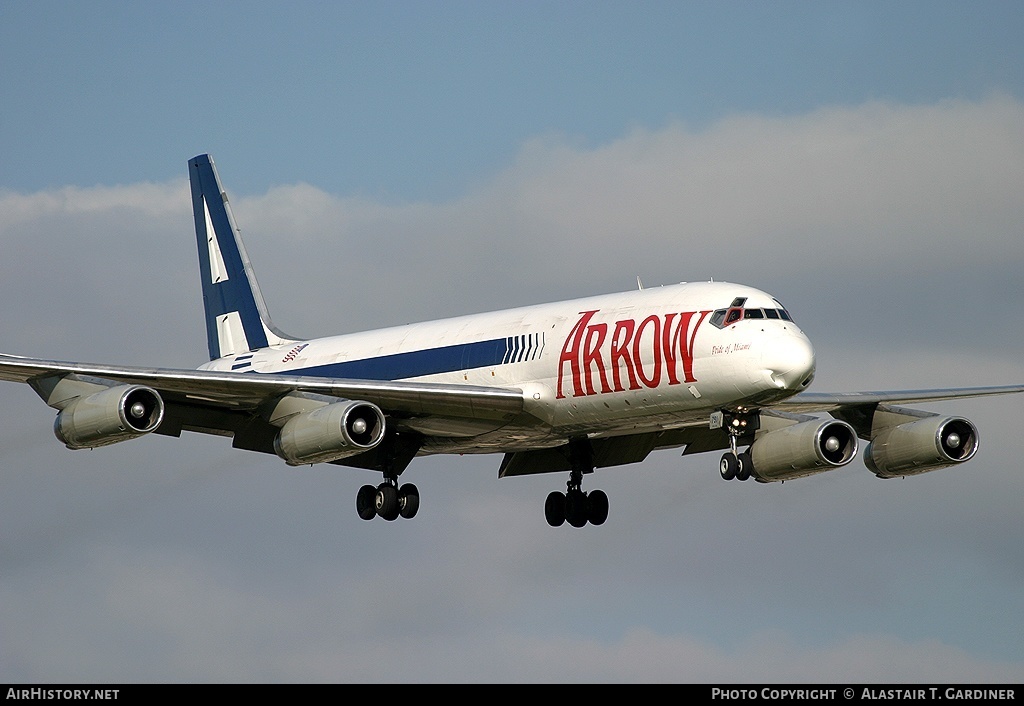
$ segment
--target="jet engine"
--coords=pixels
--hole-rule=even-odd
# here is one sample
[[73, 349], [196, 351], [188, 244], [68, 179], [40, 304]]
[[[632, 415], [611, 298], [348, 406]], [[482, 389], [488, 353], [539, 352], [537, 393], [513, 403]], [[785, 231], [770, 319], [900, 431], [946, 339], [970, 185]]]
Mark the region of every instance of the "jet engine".
[[373, 403], [342, 400], [291, 417], [283, 426], [274, 441], [275, 453], [290, 465], [300, 465], [334, 461], [370, 450], [380, 443], [384, 436], [385, 419], [381, 410]]
[[919, 420], [883, 429], [874, 435], [864, 454], [865, 465], [878, 477], [891, 478], [918, 474], [961, 463], [973, 457], [977, 451], [979, 443], [978, 431], [970, 421], [961, 417], [929, 416]]
[[852, 426], [843, 421], [813, 419], [764, 433], [755, 440], [749, 451], [752, 460], [755, 477], [764, 481], [783, 481], [819, 473], [845, 465], [853, 459], [857, 451], [857, 436]]
[[164, 413], [164, 402], [154, 389], [137, 385], [123, 385], [109, 388], [74, 400], [57, 414], [54, 424], [54, 432], [57, 438], [71, 449], [94, 448], [111, 444], [138, 437], [154, 431], [161, 423]]

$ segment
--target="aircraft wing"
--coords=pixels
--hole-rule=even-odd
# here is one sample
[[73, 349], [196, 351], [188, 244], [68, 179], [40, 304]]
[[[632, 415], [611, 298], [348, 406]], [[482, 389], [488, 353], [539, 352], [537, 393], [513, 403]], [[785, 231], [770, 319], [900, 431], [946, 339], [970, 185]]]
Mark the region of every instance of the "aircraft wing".
[[522, 392], [517, 389], [448, 384], [341, 379], [273, 374], [108, 366], [44, 360], [0, 354], [0, 380], [29, 383], [39, 392], [43, 382], [71, 375], [85, 379], [94, 378], [126, 384], [137, 384], [152, 387], [171, 404], [226, 411], [252, 411], [267, 402], [291, 392], [315, 393], [345, 399], [356, 399], [374, 403], [387, 413], [410, 417], [423, 416], [501, 422], [509, 420], [523, 411]]
[[[440, 430], [443, 435], [468, 436], [498, 429], [524, 413], [522, 390], [471, 385], [328, 378], [269, 373], [253, 373], [98, 365], [45, 360], [0, 354], [0, 380], [28, 383], [50, 406], [61, 408], [60, 397], [51, 394], [57, 382], [67, 379], [86, 385], [144, 385], [157, 391], [166, 404], [166, 417], [155, 433], [178, 436], [184, 430], [234, 436], [234, 446], [274, 454], [272, 441], [279, 428], [268, 424], [262, 412], [289, 394], [302, 393], [373, 403], [408, 431]], [[1024, 385], [918, 390], [826, 393], [806, 392], [764, 408], [765, 414], [796, 419], [799, 414], [826, 413], [852, 424], [861, 438], [870, 438], [872, 415], [879, 409], [893, 405], [1024, 392]], [[682, 428], [597, 439], [592, 443], [596, 468], [639, 462], [655, 449], [685, 447], [685, 455], [727, 448], [729, 440], [723, 429], [713, 429], [696, 420]], [[566, 470], [570, 465], [564, 449], [539, 448], [506, 454], [498, 475], [507, 476]], [[380, 460], [372, 454], [334, 461], [343, 465], [371, 467]], [[402, 448], [404, 464], [416, 453], [417, 445]], [[898, 416], [908, 410], [889, 409]]]
[[833, 393], [829, 392], [804, 392], [780, 402], [772, 404], [770, 408], [789, 413], [800, 414], [818, 412], [834, 412], [846, 409], [881, 404], [906, 404], [1008, 394], [1024, 392], [1024, 385], [996, 386], [919, 390], [852, 392]]
[[[852, 425], [857, 433], [866, 439], [871, 439], [873, 415], [876, 409], [885, 409], [899, 417], [901, 422], [914, 419], [915, 411], [890, 407], [896, 405], [1008, 394], [1024, 392], [1024, 385], [997, 386], [919, 390], [847, 392], [805, 392], [762, 408], [767, 423], [773, 428], [811, 419], [804, 414], [827, 413]], [[728, 436], [722, 428], [710, 428], [706, 419], [679, 428], [592, 440], [594, 466], [599, 468], [643, 461], [652, 450], [684, 447], [683, 455], [699, 454], [729, 448]], [[499, 470], [499, 477], [569, 470], [571, 465], [565, 448], [546, 448], [506, 454]], [[931, 416], [926, 411], [921, 416]]]

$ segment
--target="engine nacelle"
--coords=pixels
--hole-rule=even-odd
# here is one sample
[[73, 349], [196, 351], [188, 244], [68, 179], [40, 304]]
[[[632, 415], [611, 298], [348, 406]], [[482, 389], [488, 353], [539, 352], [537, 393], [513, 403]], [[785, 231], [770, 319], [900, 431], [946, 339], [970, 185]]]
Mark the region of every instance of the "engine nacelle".
[[384, 438], [385, 420], [383, 413], [376, 405], [366, 402], [356, 402], [344, 400], [293, 416], [284, 425], [274, 441], [275, 453], [290, 465], [300, 465], [334, 461], [370, 450]]
[[865, 465], [878, 477], [891, 478], [918, 474], [961, 463], [973, 457], [977, 451], [979, 443], [978, 431], [970, 421], [961, 417], [948, 417], [932, 416], [915, 421], [884, 429], [876, 434], [865, 450], [864, 459]]
[[161, 423], [164, 413], [164, 402], [154, 389], [137, 385], [123, 385], [110, 388], [75, 400], [58, 413], [54, 423], [54, 432], [57, 438], [71, 449], [95, 448], [142, 436], [155, 430]]
[[857, 434], [848, 423], [837, 420], [810, 420], [765, 433], [756, 439], [750, 450], [755, 477], [765, 481], [777, 481], [788, 480], [831, 470], [849, 463], [857, 453]]

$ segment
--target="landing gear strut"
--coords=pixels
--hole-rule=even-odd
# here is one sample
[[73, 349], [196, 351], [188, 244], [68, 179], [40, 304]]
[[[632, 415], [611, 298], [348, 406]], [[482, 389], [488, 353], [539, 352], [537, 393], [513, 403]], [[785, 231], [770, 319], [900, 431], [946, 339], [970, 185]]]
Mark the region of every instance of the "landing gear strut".
[[741, 438], [751, 436], [759, 426], [759, 420], [757, 412], [747, 412], [742, 410], [735, 413], [728, 413], [724, 415], [725, 427], [728, 434], [730, 450], [721, 457], [720, 466], [720, 472], [723, 479], [728, 480], [736, 479], [742, 481], [748, 480], [754, 473], [753, 462], [749, 451], [741, 453], [738, 449]]
[[594, 466], [589, 440], [570, 441], [569, 448], [569, 457], [571, 469], [566, 492], [554, 491], [548, 495], [545, 504], [545, 516], [549, 526], [558, 527], [567, 521], [570, 525], [579, 528], [587, 524], [600, 525], [607, 519], [609, 504], [607, 495], [602, 490], [594, 490], [587, 493], [581, 489], [583, 473], [592, 473]]
[[392, 522], [399, 517], [410, 519], [416, 515], [419, 507], [419, 495], [417, 487], [410, 483], [399, 485], [399, 477], [415, 454], [419, 446], [418, 439], [393, 433], [378, 449], [379, 455], [370, 467], [379, 468], [383, 474], [383, 481], [379, 486], [365, 485], [359, 489], [356, 499], [356, 507], [359, 517], [364, 520], [370, 520], [377, 516]]

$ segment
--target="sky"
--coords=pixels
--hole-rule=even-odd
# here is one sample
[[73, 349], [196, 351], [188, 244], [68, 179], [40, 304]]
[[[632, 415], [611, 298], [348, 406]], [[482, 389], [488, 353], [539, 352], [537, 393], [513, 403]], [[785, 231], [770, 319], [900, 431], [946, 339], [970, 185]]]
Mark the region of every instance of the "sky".
[[[205, 362], [206, 347], [186, 163], [195, 154], [213, 154], [276, 326], [294, 336], [327, 335], [581, 296], [708, 279], [748, 283], [780, 298], [816, 346], [818, 392], [1024, 383], [1024, 198], [1024, 6], [1017, 2], [269, 2], [82, 3], [12, 0], [0, 6], [0, 351], [82, 362], [193, 368]], [[656, 452], [642, 464], [596, 471], [584, 484], [610, 495], [610, 518], [600, 527], [550, 529], [543, 520], [544, 496], [566, 482], [560, 473], [497, 480], [498, 456], [421, 457], [402, 476], [420, 488], [421, 510], [413, 521], [361, 521], [354, 496], [375, 474], [333, 466], [290, 468], [273, 456], [234, 451], [226, 439], [149, 437], [92, 451], [68, 451], [52, 435], [53, 412], [25, 385], [0, 385], [0, 683], [328, 682], [1020, 683], [1024, 678], [1024, 477], [1014, 445], [1024, 399], [1014, 396], [928, 404], [929, 411], [968, 416], [980, 428], [981, 450], [971, 463], [900, 480], [878, 480], [857, 460], [842, 469], [785, 484], [722, 483], [715, 456]]]

